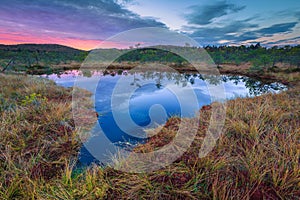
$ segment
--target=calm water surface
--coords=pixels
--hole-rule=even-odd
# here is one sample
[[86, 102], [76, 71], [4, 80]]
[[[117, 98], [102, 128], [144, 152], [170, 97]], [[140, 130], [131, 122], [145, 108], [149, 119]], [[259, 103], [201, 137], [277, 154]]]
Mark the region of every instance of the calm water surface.
[[[271, 83], [267, 84], [247, 77], [223, 75], [217, 76], [197, 74], [182, 74], [167, 72], [138, 72], [132, 73], [125, 71], [113, 71], [109, 72], [93, 71], [67, 71], [61, 74], [41, 75], [44, 77], [53, 80], [59, 85], [66, 87], [72, 87], [76, 81], [86, 84], [84, 88], [90, 90], [93, 94], [92, 98], [95, 107], [95, 111], [99, 114], [98, 123], [93, 129], [94, 135], [83, 146], [80, 153], [79, 160], [82, 165], [87, 165], [97, 160], [89, 152], [96, 153], [101, 160], [114, 154], [118, 147], [130, 149], [137, 144], [145, 141], [145, 135], [144, 128], [152, 128], [165, 123], [168, 118], [174, 115], [184, 117], [193, 117], [202, 106], [211, 103], [212, 99], [207, 84], [214, 85], [223, 85], [225, 90], [226, 99], [233, 99], [239, 97], [255, 96], [270, 92], [276, 93], [286, 89], [284, 85], [277, 83]], [[126, 111], [128, 111], [132, 120], [136, 125], [127, 124], [126, 127], [120, 127], [114, 118], [112, 110], [112, 99], [116, 86], [120, 81], [125, 90], [134, 91], [130, 96], [129, 103], [127, 107], [121, 103], [113, 108], [119, 115], [120, 118], [127, 118]], [[192, 104], [188, 101], [179, 102], [177, 95], [168, 88], [171, 86], [179, 91], [184, 91], [191, 88], [196, 96], [197, 104]], [[134, 133], [134, 136], [127, 133]], [[183, 105], [186, 109], [182, 110]], [[151, 116], [152, 110], [154, 114]]]

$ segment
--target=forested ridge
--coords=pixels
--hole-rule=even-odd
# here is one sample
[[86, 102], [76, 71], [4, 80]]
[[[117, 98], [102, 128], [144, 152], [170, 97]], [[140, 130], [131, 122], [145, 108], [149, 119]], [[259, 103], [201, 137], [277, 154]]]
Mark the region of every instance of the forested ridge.
[[[8, 70], [21, 71], [25, 71], [37, 69], [47, 69], [50, 71], [54, 67], [73, 65], [78, 67], [90, 53], [90, 51], [84, 51], [65, 46], [48, 44], [43, 45], [35, 44], [25, 44], [21, 45], [0, 45], [0, 66], [2, 71]], [[262, 47], [258, 42], [256, 45], [244, 46], [207, 46], [203, 47], [212, 58], [216, 65], [229, 64], [233, 64], [238, 66], [244, 63], [250, 63], [252, 67], [258, 70], [264, 68], [276, 67], [277, 63], [282, 63], [299, 68], [300, 66], [300, 45], [296, 46], [287, 46], [281, 47], [275, 46], [270, 48]], [[123, 62], [149, 62], [172, 63], [183, 65], [187, 63], [187, 62], [184, 58], [169, 51], [163, 50], [159, 47], [136, 48], [126, 49], [98, 49], [94, 52], [101, 54], [102, 61], [110, 61], [112, 55], [118, 55], [118, 57], [115, 61], [120, 63]], [[201, 50], [197, 47], [184, 46], [186, 47], [171, 47], [173, 48], [193, 54], [197, 55], [197, 51]]]

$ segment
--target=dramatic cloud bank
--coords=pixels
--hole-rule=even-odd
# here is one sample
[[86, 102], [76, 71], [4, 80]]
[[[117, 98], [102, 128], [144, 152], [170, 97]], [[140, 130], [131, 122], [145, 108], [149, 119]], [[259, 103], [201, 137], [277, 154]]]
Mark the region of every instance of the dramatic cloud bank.
[[[178, 31], [196, 40], [201, 45], [244, 45], [260, 42], [267, 46], [288, 44], [295, 45], [299, 44], [300, 30], [300, 2], [292, 0], [280, 1], [267, 0], [262, 2], [258, 0], [248, 1], [240, 1], [236, 0], [226, 1], [193, 0], [187, 1], [165, 1], [153, 0], [149, 1], [135, 0], [54, 0], [50, 1], [40, 0], [1, 0], [0, 5], [0, 43], [8, 44], [27, 43], [57, 43], [83, 49], [90, 49], [96, 47], [100, 42], [121, 32], [137, 28], [148, 27], [161, 27]], [[130, 44], [120, 44], [108, 43], [106, 47], [116, 47], [127, 48]]]

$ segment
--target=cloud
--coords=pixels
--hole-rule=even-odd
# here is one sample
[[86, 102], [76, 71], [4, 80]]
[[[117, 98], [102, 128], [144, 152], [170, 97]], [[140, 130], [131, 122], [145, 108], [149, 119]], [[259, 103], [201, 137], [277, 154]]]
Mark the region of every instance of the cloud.
[[210, 27], [200, 28], [196, 28], [197, 30], [191, 35], [194, 36], [212, 36], [217, 37], [226, 35], [231, 34], [235, 34], [250, 28], [255, 28], [259, 25], [255, 24], [249, 23], [248, 20], [242, 20], [238, 21], [233, 21], [228, 24], [225, 25], [220, 27]]
[[288, 23], [282, 23], [273, 25], [269, 27], [260, 29], [256, 31], [256, 33], [261, 34], [263, 36], [272, 36], [274, 34], [282, 33], [291, 32], [294, 27], [295, 27], [298, 22], [292, 22]]
[[0, 18], [1, 20], [0, 29], [8, 29], [13, 32], [29, 32], [38, 36], [42, 34], [52, 35], [64, 37], [79, 37], [89, 39], [104, 39], [120, 32], [135, 28], [146, 27], [166, 27], [166, 25], [152, 18], [144, 18], [126, 9], [122, 6], [118, 4], [113, 0], [55, 0], [51, 1], [37, 0], [26, 1], [22, 0], [2, 0], [0, 7]]
[[282, 33], [286, 33], [291, 32], [298, 22], [289, 22], [291, 23], [287, 23], [275, 24], [270, 26], [266, 28], [264, 28], [258, 29], [253, 31], [245, 32], [237, 37], [234, 38], [234, 41], [237, 42], [245, 41], [250, 40], [254, 40], [258, 39], [262, 37], [271, 37], [274, 35]]
[[184, 15], [189, 24], [201, 25], [205, 25], [210, 24], [212, 23], [214, 19], [233, 13], [239, 12], [239, 11], [244, 9], [247, 6], [238, 6], [234, 4], [229, 3], [225, 1], [220, 1], [213, 4], [201, 6], [197, 5], [195, 5], [188, 8], [193, 11], [192, 12], [188, 14]]
[[123, 6], [130, 5], [140, 5], [138, 4], [140, 3], [135, 0], [115, 0], [116, 3]]
[[300, 38], [300, 36], [296, 37], [290, 38], [274, 41], [275, 42], [268, 42], [266, 41], [265, 45], [272, 46], [277, 45], [281, 46], [286, 45], [292, 45], [299, 44], [298, 42]]
[[189, 36], [195, 39], [202, 44], [207, 44], [214, 45], [219, 43], [217, 42], [221, 40], [236, 41], [234, 42], [251, 39], [255, 39], [257, 38], [254, 33], [253, 35], [250, 31], [250, 30], [258, 27], [258, 24], [253, 23], [249, 22], [253, 19], [249, 18], [251, 19], [239, 20], [233, 21], [222, 26], [214, 27], [216, 26], [206, 27], [201, 28], [190, 26], [185, 27], [183, 28], [191, 32], [193, 32], [189, 34]]
[[190, 26], [184, 27], [184, 28], [192, 33], [187, 34], [203, 45], [207, 45], [230, 44], [237, 44], [245, 41], [256, 40], [262, 37], [270, 37], [276, 34], [282, 33], [286, 33], [291, 32], [294, 27], [296, 26], [297, 22], [275, 24], [265, 28], [259, 28], [258, 24], [252, 23], [251, 20], [253, 19], [247, 19], [245, 20], [233, 21], [220, 27], [204, 27], [202, 28]]
[[[187, 21], [188, 25], [182, 27], [183, 32], [186, 32], [187, 35], [193, 38], [202, 45], [238, 44], [257, 41], [264, 37], [270, 38], [278, 34], [282, 34], [295, 33], [296, 31], [295, 26], [300, 22], [300, 13], [299, 9], [293, 11], [289, 10], [285, 10], [275, 13], [269, 13], [274, 19], [278, 19], [276, 24], [271, 24], [266, 27], [260, 25], [263, 19], [260, 14], [250, 18], [242, 20], [238, 20], [234, 18], [222, 17], [231, 14], [236, 13], [246, 8], [246, 6], [241, 6], [225, 1], [219, 1], [217, 2], [205, 5], [189, 7], [191, 11], [184, 16]], [[284, 24], [280, 19], [285, 19]], [[266, 39], [266, 43], [271, 40]]]
[[295, 18], [299, 20], [300, 20], [300, 12], [299, 7], [297, 10], [297, 8], [294, 10], [288, 9], [277, 12], [274, 15], [274, 17], [280, 17], [285, 18], [289, 17], [290, 19], [290, 17]]

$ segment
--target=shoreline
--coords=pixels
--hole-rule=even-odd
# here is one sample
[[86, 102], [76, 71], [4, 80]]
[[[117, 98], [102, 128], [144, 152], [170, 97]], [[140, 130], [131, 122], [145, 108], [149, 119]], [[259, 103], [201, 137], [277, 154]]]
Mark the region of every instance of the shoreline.
[[[299, 83], [300, 79], [300, 68], [293, 66], [289, 66], [288, 64], [280, 63], [276, 65], [280, 67], [271, 67], [261, 70], [251, 70], [252, 65], [249, 63], [244, 63], [239, 65], [231, 64], [221, 64], [209, 71], [207, 67], [201, 67], [201, 64], [199, 64], [199, 69], [204, 73], [210, 73], [214, 74], [217, 73], [227, 75], [238, 75], [245, 76], [259, 80], [267, 83], [272, 82], [279, 82], [285, 85], [293, 87]], [[170, 68], [181, 73], [198, 73], [200, 72], [190, 65], [181, 65], [173, 63], [146, 63], [132, 62], [133, 63], [124, 62], [122, 63], [104, 63], [100, 65], [94, 66], [83, 66], [82, 68], [80, 64], [66, 65], [61, 65], [58, 67], [53, 67], [49, 72], [49, 69], [31, 70], [27, 71], [26, 74], [37, 75], [58, 73], [70, 70], [78, 70], [82, 69], [91, 70], [130, 70], [140, 65], [142, 70], [143, 65], [147, 66], [146, 69], [157, 70], [171, 70], [167, 68]]]

